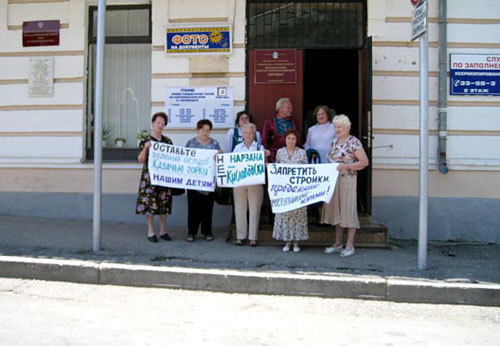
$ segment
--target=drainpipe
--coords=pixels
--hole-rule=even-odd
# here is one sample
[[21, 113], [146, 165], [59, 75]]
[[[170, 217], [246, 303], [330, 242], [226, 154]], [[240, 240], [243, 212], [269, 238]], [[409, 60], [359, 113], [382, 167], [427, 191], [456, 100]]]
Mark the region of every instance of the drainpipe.
[[447, 0], [439, 0], [439, 37], [438, 42], [439, 52], [438, 101], [438, 169], [440, 173], [447, 174], [448, 172], [446, 153], [447, 131]]

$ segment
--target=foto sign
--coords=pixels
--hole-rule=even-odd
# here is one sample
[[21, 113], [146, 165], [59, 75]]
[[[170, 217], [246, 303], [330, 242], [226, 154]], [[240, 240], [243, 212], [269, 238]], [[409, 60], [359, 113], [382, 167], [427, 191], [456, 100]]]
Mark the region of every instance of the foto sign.
[[187, 54], [191, 55], [208, 54], [231, 54], [232, 42], [231, 25], [220, 25], [218, 26], [205, 26], [201, 27], [195, 26], [183, 27], [168, 27], [166, 31], [166, 46], [165, 44], [166, 53], [170, 55]]
[[450, 54], [450, 95], [487, 95], [500, 96], [500, 54]]
[[427, 28], [427, 2], [423, 1], [420, 6], [419, 6], [412, 11], [411, 34], [411, 41], [415, 40], [426, 32]]

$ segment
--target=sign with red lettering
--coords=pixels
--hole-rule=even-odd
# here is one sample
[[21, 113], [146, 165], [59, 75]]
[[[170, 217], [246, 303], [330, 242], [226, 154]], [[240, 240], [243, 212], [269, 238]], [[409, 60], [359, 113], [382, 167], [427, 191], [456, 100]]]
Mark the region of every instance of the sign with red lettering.
[[500, 54], [450, 54], [450, 95], [493, 95], [500, 96]]
[[421, 0], [410, 0], [411, 4], [415, 7], [416, 7], [420, 4]]
[[293, 49], [280, 49], [276, 50], [255, 50], [255, 74], [254, 76], [256, 84], [293, 84], [297, 83], [297, 52]]
[[48, 46], [59, 45], [60, 29], [60, 20], [50, 20], [48, 21], [33, 21], [23, 22], [23, 47], [38, 46]]

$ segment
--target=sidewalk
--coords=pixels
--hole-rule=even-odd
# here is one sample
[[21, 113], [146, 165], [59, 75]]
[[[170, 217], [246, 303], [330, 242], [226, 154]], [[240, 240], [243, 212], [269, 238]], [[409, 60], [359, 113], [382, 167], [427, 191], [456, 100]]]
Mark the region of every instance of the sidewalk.
[[145, 224], [103, 222], [102, 227], [102, 251], [96, 254], [92, 252], [92, 222], [18, 217], [0, 217], [0, 276], [107, 284], [133, 285], [159, 287], [173, 287], [234, 292], [274, 294], [294, 294], [344, 298], [357, 298], [415, 302], [454, 303], [500, 306], [500, 244], [444, 243], [430, 243], [428, 249], [428, 270], [422, 271], [417, 270], [417, 244], [413, 241], [391, 240], [392, 249], [357, 249], [356, 256], [349, 258], [323, 254], [322, 248], [304, 247], [300, 253], [282, 253], [281, 247], [259, 246], [255, 248], [230, 245], [225, 242], [227, 230], [218, 228], [214, 233], [216, 241], [208, 242], [201, 238], [192, 243], [185, 242], [186, 230], [178, 228], [168, 230], [174, 241], [168, 242], [161, 240], [155, 244], [147, 241]]

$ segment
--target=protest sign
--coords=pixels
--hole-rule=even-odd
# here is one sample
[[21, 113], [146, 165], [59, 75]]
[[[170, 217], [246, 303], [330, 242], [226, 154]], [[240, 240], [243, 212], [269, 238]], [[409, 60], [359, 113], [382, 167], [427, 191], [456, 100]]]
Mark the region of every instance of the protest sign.
[[329, 164], [313, 164], [309, 165], [303, 164], [298, 165], [286, 164], [269, 164], [267, 169], [268, 173], [268, 191], [273, 213], [281, 213], [286, 212], [319, 202], [329, 202], [333, 195], [338, 175], [337, 167], [338, 163], [331, 163]]
[[191, 190], [209, 191], [211, 192], [215, 190], [215, 164], [214, 157], [218, 150], [196, 149], [169, 145], [164, 143], [154, 142], [150, 148], [148, 166], [152, 186], [153, 185], [190, 189]]
[[254, 185], [265, 184], [265, 168], [264, 151], [253, 151], [251, 152], [242, 152], [218, 154], [216, 160], [217, 185], [223, 187], [234, 187]]

